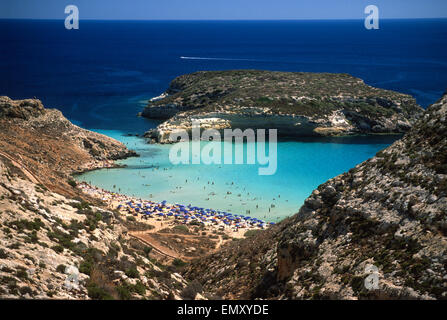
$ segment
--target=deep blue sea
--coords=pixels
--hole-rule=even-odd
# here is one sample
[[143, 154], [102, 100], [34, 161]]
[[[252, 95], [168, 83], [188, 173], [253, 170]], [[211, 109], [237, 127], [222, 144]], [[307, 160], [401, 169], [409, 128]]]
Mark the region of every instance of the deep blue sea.
[[[146, 145], [138, 138], [125, 137], [125, 133], [142, 133], [158, 122], [136, 117], [149, 99], [163, 92], [175, 76], [200, 70], [246, 69], [265, 69], [269, 70], [348, 73], [363, 79], [367, 84], [410, 94], [424, 107], [436, 101], [447, 88], [447, 19], [439, 20], [381, 20], [380, 30], [366, 30], [361, 21], [80, 21], [80, 30], [65, 30], [63, 21], [16, 20], [0, 20], [0, 95], [7, 95], [14, 99], [34, 97], [41, 99], [46, 106], [60, 109], [70, 120], [83, 127], [96, 130], [117, 138], [134, 147], [145, 156], [127, 161], [129, 169], [91, 172], [85, 179], [109, 189], [116, 185], [124, 192], [158, 200], [173, 200], [241, 211], [247, 206], [256, 216], [268, 215], [267, 206], [277, 211], [275, 219], [296, 212], [304, 199], [319, 184], [370, 157], [393, 141], [394, 137], [372, 138], [357, 138], [332, 141], [283, 142], [278, 144], [278, 171], [275, 176], [260, 178], [251, 170], [237, 167], [213, 168], [198, 166], [182, 166], [174, 167], [166, 161], [167, 147]], [[224, 195], [230, 180], [236, 180], [240, 189], [249, 194], [244, 199], [229, 199], [223, 202], [224, 196], [209, 197], [211, 193]], [[216, 190], [201, 189], [203, 185], [187, 186], [180, 191], [177, 187], [186, 176], [215, 182]], [[153, 162], [166, 170], [146, 169]], [[255, 203], [264, 209], [254, 210]], [[276, 200], [275, 209], [270, 206]], [[280, 201], [276, 194], [282, 194]]]

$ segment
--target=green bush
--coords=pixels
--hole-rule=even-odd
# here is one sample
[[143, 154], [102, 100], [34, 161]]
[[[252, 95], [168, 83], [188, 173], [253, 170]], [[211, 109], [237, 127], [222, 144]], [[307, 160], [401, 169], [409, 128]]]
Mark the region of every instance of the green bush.
[[38, 231], [34, 230], [29, 234], [28, 234], [26, 239], [25, 241], [29, 243], [38, 243], [38, 239], [37, 232]]
[[93, 268], [92, 262], [88, 260], [84, 260], [80, 265], [79, 270], [79, 272], [86, 274], [86, 275], [90, 275]]
[[146, 246], [144, 247], [144, 251], [147, 257], [148, 255], [149, 257], [150, 252], [152, 251], [152, 247]]
[[113, 300], [113, 297], [103, 289], [99, 287], [95, 284], [94, 283], [90, 283], [87, 287], [88, 292], [88, 296], [92, 299], [97, 300]]
[[56, 232], [48, 232], [47, 235], [51, 240], [57, 240], [57, 243], [58, 241], [60, 247], [65, 248], [72, 250], [75, 246], [76, 245], [72, 241], [74, 237], [73, 235], [64, 233], [58, 230], [54, 231]]
[[186, 265], [187, 263], [180, 259], [177, 258], [173, 260], [172, 265], [178, 267], [182, 267]]
[[7, 226], [11, 228], [15, 227], [18, 231], [22, 232], [24, 230], [32, 230], [39, 231], [41, 227], [45, 226], [44, 225], [42, 221], [38, 218], [36, 218], [32, 221], [31, 221], [24, 219], [17, 220], [7, 223]]
[[20, 269], [16, 271], [16, 276], [21, 279], [28, 279], [28, 272], [27, 274], [26, 270], [22, 269]]
[[141, 281], [138, 281], [133, 287], [133, 291], [141, 295], [144, 295], [146, 292], [146, 288]]
[[131, 278], [137, 278], [139, 277], [139, 273], [136, 268], [137, 267], [130, 267], [132, 268], [128, 268], [125, 272], [126, 275]]
[[66, 266], [62, 264], [61, 264], [57, 266], [56, 271], [60, 273], [65, 273]]
[[50, 248], [52, 249], [56, 252], [58, 253], [62, 253], [64, 250], [64, 248], [60, 245], [56, 245]]
[[139, 281], [134, 285], [128, 284], [124, 284], [116, 288], [121, 300], [130, 300], [132, 296], [132, 293], [136, 293], [142, 296], [146, 294], [146, 288], [141, 281]]
[[66, 182], [68, 182], [68, 184], [74, 188], [77, 186], [77, 182], [75, 180], [71, 179], [70, 179]]
[[120, 299], [125, 300], [130, 300], [131, 298], [131, 292], [129, 290], [128, 286], [122, 285], [123, 286], [118, 286], [116, 289], [120, 298]]

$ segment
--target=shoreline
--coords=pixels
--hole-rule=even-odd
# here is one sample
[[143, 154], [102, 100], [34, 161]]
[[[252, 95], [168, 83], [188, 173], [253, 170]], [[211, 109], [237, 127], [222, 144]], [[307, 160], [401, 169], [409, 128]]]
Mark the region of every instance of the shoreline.
[[153, 226], [156, 231], [164, 227], [167, 228], [179, 225], [203, 226], [214, 230], [223, 232], [234, 238], [245, 238], [244, 234], [250, 230], [264, 230], [275, 224], [274, 223], [251, 217], [247, 215], [233, 214], [218, 210], [198, 207], [190, 205], [172, 204], [165, 201], [158, 202], [129, 196], [115, 192], [108, 191], [99, 187], [93, 186], [85, 182], [79, 182], [77, 186], [82, 192], [105, 203], [108, 208], [112, 210], [118, 210], [119, 213], [127, 217], [134, 217], [138, 222], [142, 222]]

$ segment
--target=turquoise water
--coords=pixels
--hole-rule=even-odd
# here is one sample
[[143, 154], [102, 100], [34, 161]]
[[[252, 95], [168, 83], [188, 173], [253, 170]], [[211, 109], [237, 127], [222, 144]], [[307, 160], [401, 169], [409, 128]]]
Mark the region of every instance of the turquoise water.
[[[337, 175], [347, 171], [359, 163], [371, 157], [394, 141], [399, 136], [356, 137], [284, 142], [278, 142], [277, 147], [278, 156], [276, 174], [268, 176], [258, 175], [259, 165], [235, 164], [222, 165], [186, 164], [172, 165], [169, 159], [169, 151], [172, 145], [152, 145], [145, 143], [144, 139], [133, 136], [125, 136], [123, 132], [112, 130], [95, 130], [123, 142], [130, 148], [138, 152], [140, 157], [123, 160], [118, 163], [127, 165], [127, 168], [105, 169], [89, 172], [77, 177], [78, 181], [84, 181], [108, 190], [155, 201], [166, 200], [171, 203], [189, 204], [202, 207], [228, 211], [237, 214], [245, 214], [275, 222], [295, 213], [314, 189], [320, 184]], [[203, 142], [202, 147], [209, 142]]]

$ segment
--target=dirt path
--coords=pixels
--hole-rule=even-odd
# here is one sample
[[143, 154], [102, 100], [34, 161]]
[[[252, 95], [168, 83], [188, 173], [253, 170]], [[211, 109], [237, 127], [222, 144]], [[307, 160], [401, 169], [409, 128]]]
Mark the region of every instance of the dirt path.
[[187, 259], [191, 259], [188, 257], [184, 257], [176, 252], [159, 244], [158, 242], [150, 238], [144, 237], [145, 233], [147, 236], [148, 232], [146, 231], [139, 231], [137, 232], [129, 232], [129, 235], [139, 240], [153, 248], [156, 251], [161, 254], [170, 258], [177, 259], [175, 258]]
[[11, 161], [12, 164], [16, 167], [32, 182], [36, 184], [40, 184], [43, 185], [43, 183], [38, 179], [22, 164], [3, 152], [0, 151], [0, 155], [1, 155]]
[[219, 240], [217, 244], [215, 249], [212, 251], [217, 251], [223, 244], [224, 241], [222, 236], [220, 234], [219, 236]]
[[[129, 235], [135, 238], [152, 247], [156, 251], [161, 254], [171, 258], [178, 258], [184, 260], [191, 260], [196, 257], [185, 256], [161, 244], [150, 236], [151, 233], [154, 233], [154, 229], [146, 231], [141, 231], [129, 232]], [[195, 239], [200, 238], [200, 236], [194, 235], [186, 235], [182, 234], [182, 235], [177, 234], [174, 236], [178, 238], [189, 239]], [[210, 253], [217, 251], [224, 243], [223, 237], [219, 235], [219, 239], [216, 245], [215, 249], [211, 250]]]

